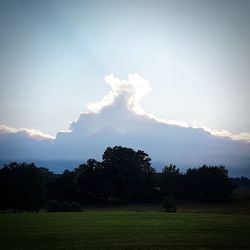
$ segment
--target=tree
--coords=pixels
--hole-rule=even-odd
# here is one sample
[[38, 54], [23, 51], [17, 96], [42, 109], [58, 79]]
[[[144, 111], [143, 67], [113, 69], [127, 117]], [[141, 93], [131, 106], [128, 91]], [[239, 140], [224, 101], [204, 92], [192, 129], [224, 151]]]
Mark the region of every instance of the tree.
[[97, 161], [94, 159], [89, 159], [86, 163], [81, 165], [76, 169], [75, 168], [76, 174], [76, 179], [80, 194], [80, 198], [83, 203], [90, 202], [96, 202], [105, 199], [106, 195], [105, 184], [104, 173], [104, 169], [101, 163]]
[[18, 163], [14, 162], [4, 166], [0, 171], [0, 188], [1, 210], [6, 211], [6, 210], [21, 211], [38, 211], [42, 206], [44, 202], [45, 198], [44, 179], [40, 169], [36, 167], [33, 163], [29, 164], [23, 163]]
[[76, 175], [74, 171], [65, 170], [62, 175], [61, 175], [52, 182], [49, 186], [49, 194], [48, 192], [49, 199], [56, 200], [61, 202], [66, 201], [76, 201], [79, 199], [79, 195], [77, 185], [75, 178]]
[[103, 159], [102, 164], [104, 168], [104, 175], [107, 182], [107, 190], [110, 197], [115, 199], [131, 201], [136, 200], [143, 200], [151, 198], [154, 188], [154, 176], [155, 170], [151, 166], [151, 160], [148, 155], [144, 151], [138, 150], [137, 152], [130, 148], [123, 147], [119, 146], [115, 146], [114, 148], [108, 147], [105, 151], [103, 155]]
[[189, 199], [191, 199], [206, 202], [221, 202], [227, 200], [230, 196], [233, 190], [234, 186], [230, 180], [228, 176], [228, 170], [226, 170], [224, 166], [209, 166], [203, 165], [201, 168], [188, 169], [185, 176], [185, 182], [186, 194]]
[[172, 195], [177, 199], [182, 197], [183, 193], [183, 175], [180, 171], [175, 165], [171, 164], [169, 166], [165, 166], [162, 171], [162, 173], [160, 181], [160, 187], [162, 196]]

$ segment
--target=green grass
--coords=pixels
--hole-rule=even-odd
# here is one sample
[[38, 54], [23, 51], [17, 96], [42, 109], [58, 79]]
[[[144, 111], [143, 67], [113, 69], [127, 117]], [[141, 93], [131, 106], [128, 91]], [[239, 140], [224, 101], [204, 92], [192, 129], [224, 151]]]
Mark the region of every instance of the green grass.
[[0, 214], [0, 249], [93, 249], [203, 249], [250, 249], [250, 215], [244, 214], [191, 213], [182, 212], [171, 214], [158, 211], [146, 211], [142, 212], [130, 211], [114, 211], [90, 211], [70, 213], [5, 214]]

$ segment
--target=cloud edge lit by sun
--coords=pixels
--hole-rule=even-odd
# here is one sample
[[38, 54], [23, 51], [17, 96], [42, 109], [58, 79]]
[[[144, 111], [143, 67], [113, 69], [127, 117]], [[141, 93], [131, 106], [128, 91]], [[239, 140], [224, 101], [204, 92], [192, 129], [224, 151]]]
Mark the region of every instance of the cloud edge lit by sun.
[[187, 128], [201, 129], [209, 133], [214, 136], [222, 137], [226, 137], [236, 141], [245, 141], [250, 143], [250, 133], [243, 132], [236, 134], [224, 129], [213, 129], [207, 126], [203, 125], [198, 121], [193, 122], [192, 124], [188, 124], [187, 122], [183, 121], [174, 120], [170, 119], [171, 120], [160, 118], [151, 113], [144, 111], [140, 104], [141, 99], [152, 91], [149, 81], [143, 77], [138, 73], [128, 73], [128, 79], [121, 79], [117, 76], [112, 73], [111, 74], [105, 75], [104, 79], [106, 83], [110, 85], [111, 89], [108, 94], [103, 97], [101, 101], [90, 104], [87, 106], [90, 113], [99, 113], [104, 108], [110, 105], [114, 102], [115, 98], [120, 95], [124, 95], [124, 96], [128, 110], [137, 114], [138, 115], [143, 115], [155, 120], [157, 122], [164, 123], [164, 124], [177, 126]]
[[[115, 103], [116, 98], [120, 97], [124, 103], [127, 110], [141, 116], [144, 116], [155, 121], [159, 123], [187, 128], [201, 129], [216, 137], [222, 137], [229, 138], [235, 141], [244, 141], [250, 144], [250, 133], [241, 133], [235, 134], [223, 129], [211, 129], [210, 127], [202, 125], [199, 121], [195, 121], [191, 125], [184, 121], [170, 120], [160, 118], [151, 113], [146, 112], [141, 106], [140, 101], [148, 94], [152, 91], [149, 81], [143, 77], [138, 73], [129, 73], [127, 79], [121, 79], [117, 76], [112, 73], [111, 74], [105, 75], [104, 79], [107, 84], [110, 85], [111, 89], [100, 101], [88, 105], [88, 113], [83, 113], [83, 115], [91, 113], [97, 114], [107, 107], [108, 107]], [[37, 140], [52, 140], [56, 138], [56, 137], [50, 135], [42, 132], [36, 129], [22, 128], [15, 128], [3, 125], [0, 125], [0, 134], [15, 134], [20, 133], [29, 138]], [[81, 116], [71, 123], [68, 131], [63, 131], [71, 134], [73, 125], [77, 123]]]

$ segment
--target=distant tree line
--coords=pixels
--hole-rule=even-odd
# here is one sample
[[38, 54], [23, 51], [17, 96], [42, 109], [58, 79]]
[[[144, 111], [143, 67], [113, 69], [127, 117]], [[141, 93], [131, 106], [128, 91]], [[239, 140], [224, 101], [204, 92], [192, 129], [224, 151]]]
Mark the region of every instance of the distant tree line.
[[18, 163], [13, 163], [6, 165], [0, 169], [0, 207], [1, 211], [11, 211], [15, 212], [19, 211], [38, 211], [42, 208], [47, 206], [49, 211], [65, 211], [80, 210], [79, 205], [94, 204], [92, 205], [109, 204], [133, 203], [144, 202], [142, 203], [158, 202], [164, 199], [164, 197], [174, 197], [175, 200], [183, 200], [202, 202], [222, 202], [229, 199], [235, 185], [228, 176], [228, 171], [222, 166], [203, 166], [199, 168], [188, 169], [185, 173], [181, 173], [179, 169], [174, 165], [165, 166], [161, 173], [156, 173], [155, 169], [151, 166], [151, 160], [148, 154], [141, 150], [136, 151], [130, 148], [115, 146], [106, 149], [100, 162], [94, 159], [90, 159], [85, 163], [79, 166], [72, 171], [66, 170], [61, 174], [55, 174], [45, 168], [38, 168], [34, 164]]
[[250, 188], [250, 179], [246, 177], [238, 177], [236, 178], [231, 178], [231, 180], [234, 184], [236, 186], [243, 188]]

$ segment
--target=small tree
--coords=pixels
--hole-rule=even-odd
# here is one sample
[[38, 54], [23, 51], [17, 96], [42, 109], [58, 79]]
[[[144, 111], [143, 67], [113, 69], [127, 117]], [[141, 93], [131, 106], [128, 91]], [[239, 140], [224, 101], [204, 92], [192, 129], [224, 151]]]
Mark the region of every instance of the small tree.
[[183, 191], [183, 174], [181, 173], [179, 168], [172, 164], [168, 165], [170, 166], [166, 166], [163, 168], [160, 180], [160, 185], [162, 198], [168, 195], [172, 195], [176, 198], [174, 199], [178, 199], [182, 198], [184, 192]]
[[168, 195], [164, 197], [162, 202], [163, 204], [163, 206], [166, 212], [176, 212], [177, 210], [176, 206], [175, 205], [174, 197], [172, 195]]

